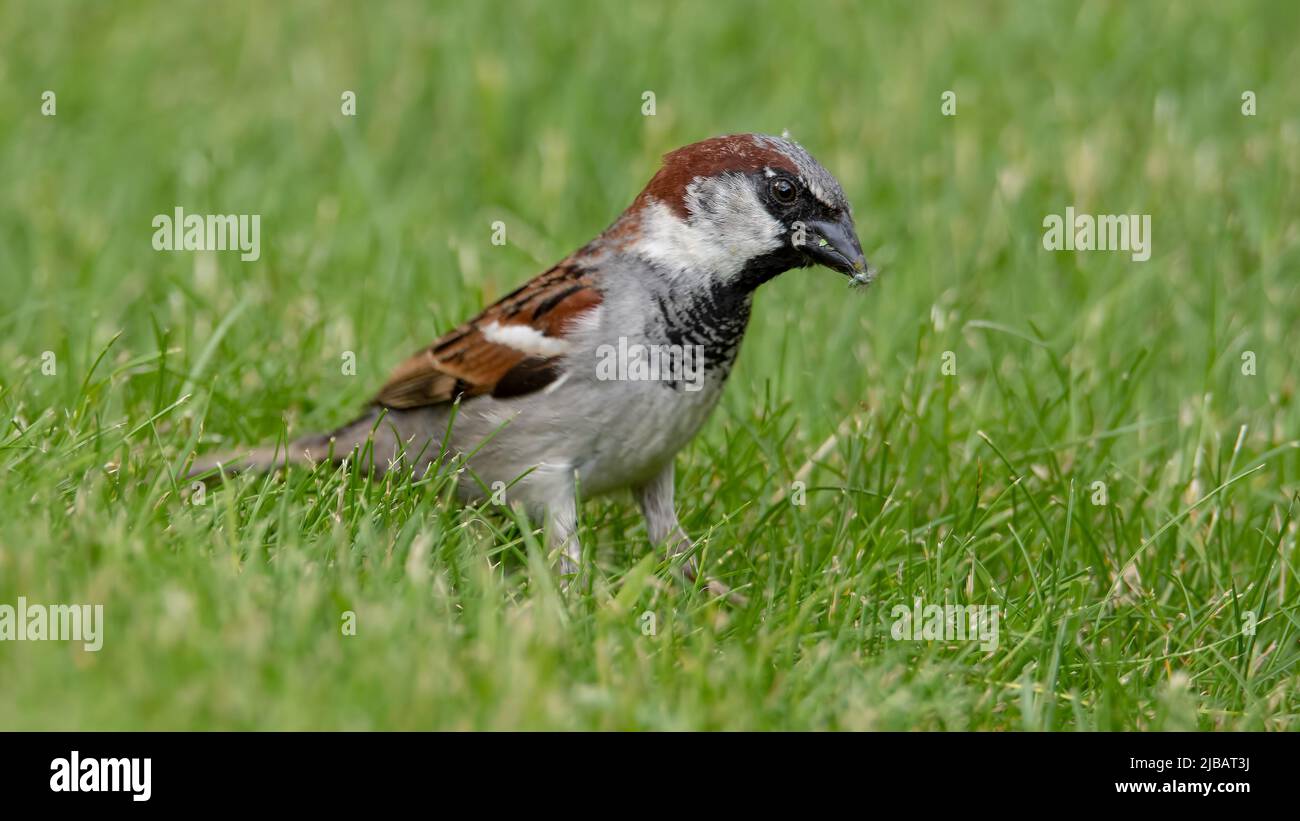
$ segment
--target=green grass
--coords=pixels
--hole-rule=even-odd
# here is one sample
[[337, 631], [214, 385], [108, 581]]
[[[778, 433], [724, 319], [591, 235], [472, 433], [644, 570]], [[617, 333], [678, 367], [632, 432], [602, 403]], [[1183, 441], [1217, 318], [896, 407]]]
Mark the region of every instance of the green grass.
[[[380, 728], [1297, 729], [1300, 725], [1298, 351], [1300, 347], [1300, 12], [1290, 3], [763, 4], [448, 4], [446, 8], [245, 4], [4, 3], [0, 21], [0, 602], [102, 602], [107, 626], [100, 653], [69, 643], [0, 642], [0, 728]], [[627, 499], [587, 502], [581, 528], [597, 568], [591, 590], [560, 596], [532, 533], [496, 510], [449, 506], [445, 484], [375, 483], [328, 473], [236, 482], [187, 505], [172, 477], [190, 453], [327, 428], [347, 420], [401, 358], [590, 238], [628, 204], [668, 149], [718, 133], [790, 130], [843, 181], [879, 283], [858, 294], [825, 269], [792, 272], [762, 288], [739, 364], [715, 417], [678, 459], [678, 505], [711, 573], [749, 594], [738, 608], [675, 584]], [[150, 219], [180, 204], [193, 213], [261, 213], [262, 258], [152, 251]], [[1044, 251], [1041, 220], [1072, 205], [1084, 213], [1151, 213], [1153, 258]], [[1000, 606], [1001, 644], [892, 641], [890, 609], [916, 600]], [[340, 94], [357, 92], [359, 117], [340, 116]], [[43, 90], [57, 91], [57, 117], [39, 115]], [[957, 116], [940, 115], [943, 91], [958, 93]], [[642, 91], [656, 92], [657, 116], [641, 117]], [[489, 242], [494, 219], [508, 224], [507, 246]], [[341, 636], [342, 612], [356, 612], [357, 636]], [[1257, 94], [1258, 115], [1240, 114], [1246, 89]], [[357, 376], [341, 373], [342, 352], [356, 352]], [[806, 505], [791, 504], [794, 481], [806, 482]]]

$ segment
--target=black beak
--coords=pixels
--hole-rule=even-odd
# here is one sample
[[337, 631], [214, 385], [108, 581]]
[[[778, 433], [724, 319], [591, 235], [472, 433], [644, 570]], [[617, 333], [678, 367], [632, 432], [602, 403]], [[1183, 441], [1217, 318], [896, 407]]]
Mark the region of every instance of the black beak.
[[806, 242], [799, 248], [811, 261], [856, 279], [867, 278], [869, 267], [864, 255], [851, 218], [847, 214], [837, 222], [821, 221], [812, 221], [807, 224]]

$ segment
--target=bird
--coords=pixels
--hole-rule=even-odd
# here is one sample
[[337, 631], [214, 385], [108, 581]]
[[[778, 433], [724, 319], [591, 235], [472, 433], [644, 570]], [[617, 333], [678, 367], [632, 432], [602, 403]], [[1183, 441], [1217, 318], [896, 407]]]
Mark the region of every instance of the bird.
[[457, 480], [457, 496], [467, 504], [502, 496], [542, 526], [548, 553], [566, 581], [578, 575], [583, 557], [578, 532], [578, 499], [629, 489], [643, 516], [650, 541], [693, 582], [699, 573], [693, 542], [680, 524], [674, 499], [674, 457], [696, 435], [717, 405], [742, 343], [757, 288], [785, 271], [821, 265], [864, 285], [876, 276], [863, 253], [849, 203], [837, 179], [788, 135], [734, 134], [688, 144], [664, 155], [661, 166], [627, 209], [596, 238], [399, 364], [360, 417], [330, 433], [302, 437], [285, 447], [264, 447], [196, 459], [186, 476], [210, 479], [248, 471], [269, 472], [286, 465], [351, 462], [378, 475], [399, 469], [423, 476], [434, 466], [454, 463], [471, 478]]

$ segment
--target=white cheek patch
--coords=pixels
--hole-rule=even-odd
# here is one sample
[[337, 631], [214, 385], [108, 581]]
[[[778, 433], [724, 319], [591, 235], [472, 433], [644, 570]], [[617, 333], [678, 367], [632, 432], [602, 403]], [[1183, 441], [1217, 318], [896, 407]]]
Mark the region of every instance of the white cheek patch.
[[570, 344], [562, 339], [547, 336], [531, 326], [520, 324], [501, 324], [494, 321], [481, 328], [483, 335], [488, 341], [532, 356], [545, 357], [554, 357], [569, 352]]
[[733, 276], [741, 271], [750, 260], [780, 248], [783, 226], [766, 211], [750, 181], [739, 175], [695, 180], [687, 188], [685, 201], [691, 217], [681, 220], [664, 204], [652, 201], [645, 210], [642, 224], [643, 234], [637, 248], [643, 256], [671, 272], [719, 276]]

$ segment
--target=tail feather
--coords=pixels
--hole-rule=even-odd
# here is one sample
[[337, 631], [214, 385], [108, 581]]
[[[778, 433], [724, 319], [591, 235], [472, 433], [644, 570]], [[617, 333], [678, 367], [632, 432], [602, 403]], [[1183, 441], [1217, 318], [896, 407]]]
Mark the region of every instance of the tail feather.
[[381, 474], [400, 462], [422, 468], [438, 454], [438, 433], [433, 411], [427, 408], [404, 410], [373, 408], [356, 419], [330, 433], [307, 436], [294, 441], [286, 447], [280, 445], [237, 449], [197, 458], [186, 474], [186, 480], [216, 480], [220, 477], [248, 473], [268, 473], [295, 465], [313, 467], [323, 462], [339, 463], [349, 458]]
[[244, 473], [268, 473], [291, 464], [299, 464], [304, 460], [290, 456], [296, 450], [291, 446], [287, 450], [282, 447], [261, 447], [231, 450], [196, 458], [186, 473], [185, 480], [218, 480], [223, 476], [227, 477]]

